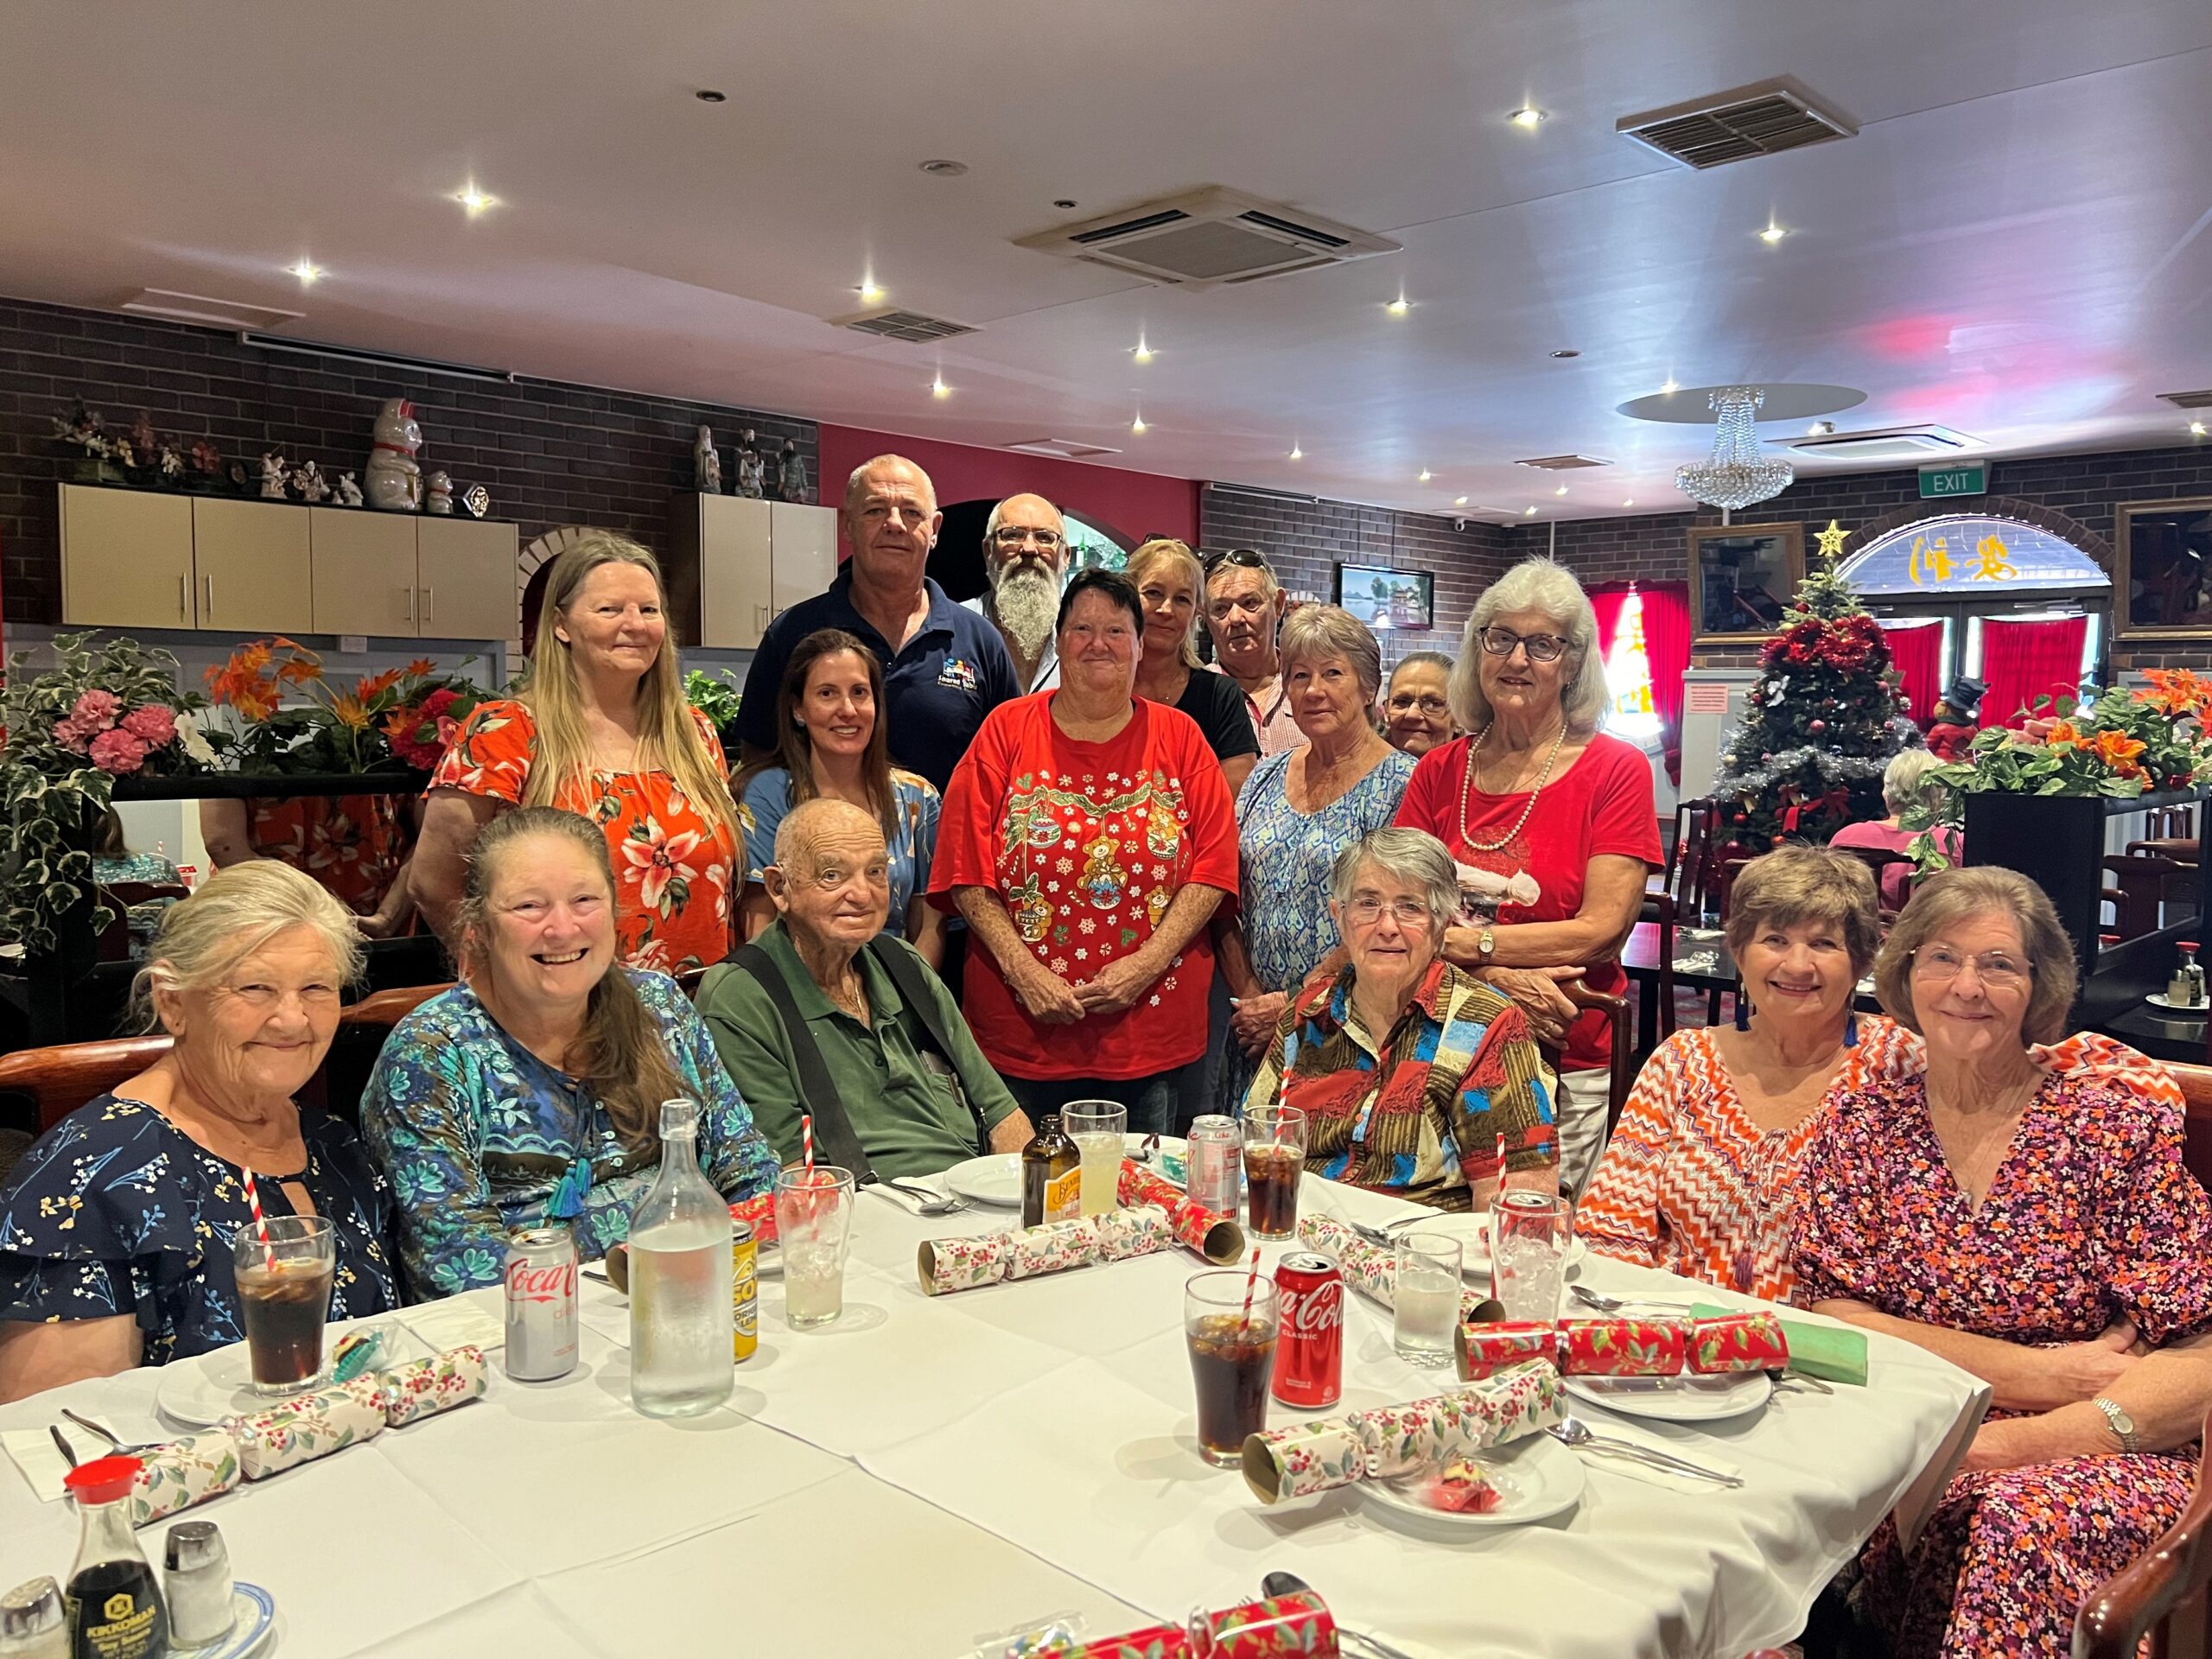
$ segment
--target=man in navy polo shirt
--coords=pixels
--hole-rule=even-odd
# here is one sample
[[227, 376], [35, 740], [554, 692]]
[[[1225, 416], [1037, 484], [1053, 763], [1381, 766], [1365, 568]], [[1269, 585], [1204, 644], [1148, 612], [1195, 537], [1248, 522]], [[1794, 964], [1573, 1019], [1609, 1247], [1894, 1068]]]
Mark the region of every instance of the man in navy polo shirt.
[[891, 757], [943, 790], [988, 712], [1020, 693], [1010, 658], [997, 629], [985, 618], [951, 601], [925, 570], [942, 523], [931, 480], [922, 469], [902, 457], [884, 454], [865, 463], [850, 476], [842, 515], [852, 556], [827, 593], [789, 608], [771, 622], [751, 663], [733, 731], [747, 761], [774, 749], [778, 693], [793, 648], [810, 632], [833, 627], [849, 631], [875, 652], [885, 668], [886, 732]]

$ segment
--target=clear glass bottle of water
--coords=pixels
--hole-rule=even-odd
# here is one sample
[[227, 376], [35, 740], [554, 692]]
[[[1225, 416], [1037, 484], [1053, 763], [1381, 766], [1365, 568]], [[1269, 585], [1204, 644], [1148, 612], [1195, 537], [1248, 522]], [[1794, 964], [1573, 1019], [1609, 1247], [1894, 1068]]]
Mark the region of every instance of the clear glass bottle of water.
[[727, 1203], [700, 1172], [696, 1153], [697, 1105], [688, 1098], [663, 1102], [660, 1118], [661, 1158], [656, 1181], [632, 1213], [628, 1244], [632, 1404], [641, 1414], [659, 1416], [690, 1415], [709, 1410], [730, 1395], [734, 1384], [732, 1333], [732, 1224]]

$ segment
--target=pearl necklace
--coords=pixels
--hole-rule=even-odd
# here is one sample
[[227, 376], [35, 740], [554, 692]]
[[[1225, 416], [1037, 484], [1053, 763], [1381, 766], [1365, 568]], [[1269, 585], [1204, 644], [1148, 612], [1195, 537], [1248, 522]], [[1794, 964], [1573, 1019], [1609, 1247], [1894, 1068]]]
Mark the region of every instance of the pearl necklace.
[[1520, 817], [1503, 836], [1493, 842], [1477, 841], [1468, 827], [1467, 816], [1472, 785], [1478, 768], [1477, 756], [1495, 726], [1488, 726], [1470, 743], [1459, 807], [1459, 829], [1462, 840], [1473, 851], [1485, 852], [1501, 849], [1512, 842], [1527, 823], [1551, 772], [1566, 734], [1567, 723], [1563, 721], [1547, 755], [1546, 762]]

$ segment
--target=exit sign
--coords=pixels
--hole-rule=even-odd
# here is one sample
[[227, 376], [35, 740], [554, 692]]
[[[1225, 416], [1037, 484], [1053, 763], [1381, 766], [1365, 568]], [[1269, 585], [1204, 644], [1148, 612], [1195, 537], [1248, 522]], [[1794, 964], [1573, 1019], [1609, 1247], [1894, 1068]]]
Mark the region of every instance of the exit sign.
[[1919, 468], [1919, 495], [1923, 499], [1982, 495], [1986, 493], [1986, 464], [1982, 461], [1945, 467], [1929, 467]]

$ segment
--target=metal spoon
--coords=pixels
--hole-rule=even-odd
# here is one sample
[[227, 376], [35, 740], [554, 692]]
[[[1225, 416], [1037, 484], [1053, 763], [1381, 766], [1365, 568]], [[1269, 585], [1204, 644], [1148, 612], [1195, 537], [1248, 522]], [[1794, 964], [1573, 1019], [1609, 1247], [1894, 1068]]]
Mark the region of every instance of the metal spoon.
[[72, 1471], [80, 1465], [72, 1446], [57, 1426], [49, 1425], [49, 1433], [57, 1449]]
[[[959, 1198], [937, 1194], [928, 1190], [908, 1185], [887, 1178], [880, 1178], [872, 1185], [893, 1191], [917, 1201], [910, 1205], [902, 1205], [909, 1213], [925, 1217], [934, 1217], [964, 1210], [967, 1206]], [[889, 1197], [891, 1193], [887, 1190], [884, 1195]]]
[[128, 1455], [160, 1450], [165, 1443], [126, 1443], [101, 1425], [64, 1407], [60, 1414], [74, 1423], [107, 1442], [116, 1453]]
[[1667, 1309], [1687, 1309], [1691, 1304], [1680, 1300], [1633, 1296], [1619, 1297], [1604, 1294], [1579, 1283], [1569, 1286], [1570, 1293], [1578, 1300], [1598, 1312], [1613, 1315], [1630, 1305]]
[[[1262, 1583], [1262, 1594], [1272, 1599], [1295, 1593], [1313, 1593], [1309, 1585], [1294, 1574], [1281, 1571], [1266, 1573]], [[1387, 1659], [1411, 1659], [1404, 1651], [1370, 1635], [1349, 1629], [1339, 1623], [1336, 1627], [1338, 1637], [1359, 1643]]]
[[1580, 1420], [1570, 1416], [1545, 1432], [1571, 1448], [1586, 1449], [1628, 1458], [1656, 1467], [1716, 1482], [1729, 1488], [1739, 1488], [1745, 1484], [1740, 1477], [1723, 1473], [1630, 1440], [1595, 1433]]

